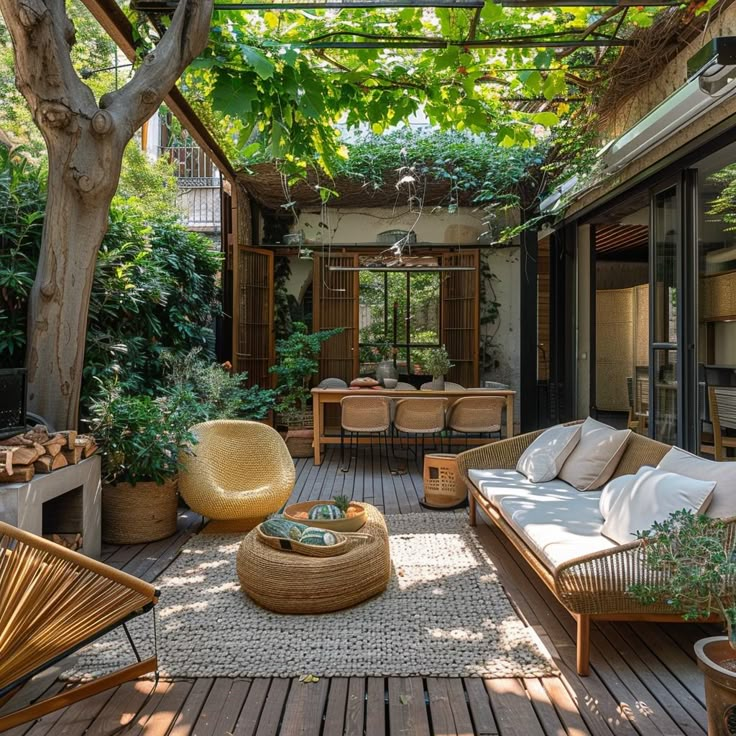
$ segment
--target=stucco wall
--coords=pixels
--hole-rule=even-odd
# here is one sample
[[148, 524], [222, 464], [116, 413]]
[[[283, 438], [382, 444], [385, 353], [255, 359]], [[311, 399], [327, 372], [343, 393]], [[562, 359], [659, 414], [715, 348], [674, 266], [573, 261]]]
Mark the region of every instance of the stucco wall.
[[[389, 209], [374, 208], [365, 210], [345, 209], [330, 209], [327, 223], [334, 243], [375, 243], [379, 233], [394, 229], [415, 231], [419, 242], [452, 245], [475, 246], [485, 229], [482, 212], [468, 208], [461, 208], [457, 213], [448, 214], [446, 210], [426, 211], [418, 219], [416, 213], [396, 212]], [[500, 302], [498, 321], [494, 324], [481, 327], [482, 335], [492, 335], [495, 347], [494, 356], [500, 366], [481, 376], [482, 380], [495, 380], [518, 388], [519, 378], [519, 247], [503, 248], [481, 248], [481, 256], [489, 262], [491, 272], [497, 277], [492, 281], [496, 301]], [[288, 285], [289, 292], [300, 300], [312, 278], [312, 261], [291, 257], [292, 277]], [[306, 240], [317, 240], [319, 236], [314, 234], [326, 229], [320, 226], [322, 215], [318, 212], [304, 212], [294, 226], [293, 231], [303, 230]], [[319, 246], [311, 245], [316, 251]]]
[[[736, 3], [728, 7], [716, 18], [712, 20], [705, 32], [701, 34], [668, 64], [654, 80], [618, 106], [617, 112], [600, 132], [603, 141], [611, 140], [626, 131], [686, 82], [687, 76], [687, 60], [715, 36], [736, 36]], [[566, 212], [568, 216], [591, 204], [605, 194], [649, 167], [730, 116], [736, 115], [736, 95], [722, 102], [689, 125], [625, 167], [619, 172], [571, 203]]]
[[396, 210], [388, 208], [376, 208], [354, 209], [329, 208], [324, 216], [321, 212], [302, 212], [292, 231], [303, 231], [306, 241], [319, 243], [330, 240], [334, 243], [374, 243], [379, 233], [394, 229], [416, 232], [417, 241], [457, 245], [471, 245], [477, 243], [485, 229], [482, 211], [461, 207], [456, 213], [450, 214], [444, 209], [426, 209], [421, 213], [407, 211], [404, 206]]

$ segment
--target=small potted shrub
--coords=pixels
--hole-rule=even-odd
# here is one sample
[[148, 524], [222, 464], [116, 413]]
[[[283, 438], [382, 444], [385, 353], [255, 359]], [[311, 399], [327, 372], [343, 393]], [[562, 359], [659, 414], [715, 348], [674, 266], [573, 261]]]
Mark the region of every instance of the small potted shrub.
[[276, 341], [276, 351], [279, 362], [269, 370], [278, 376], [278, 399], [276, 405], [279, 423], [287, 428], [286, 444], [293, 457], [310, 457], [313, 439], [311, 411], [308, 405], [310, 398], [310, 380], [318, 370], [318, 357], [323, 343], [330, 338], [343, 332], [343, 327], [309, 334], [306, 325], [297, 321], [293, 326], [293, 333], [287, 338]]
[[660, 574], [661, 583], [632, 585], [630, 592], [644, 604], [664, 602], [688, 620], [716, 617], [724, 622], [727, 635], [704, 638], [694, 645], [698, 663], [706, 678], [706, 700], [709, 724], [709, 736], [718, 736], [736, 733], [736, 535], [732, 524], [682, 510], [671, 514], [669, 519], [638, 535], [642, 542], [642, 551], [649, 567]]
[[445, 384], [445, 376], [453, 366], [450, 361], [449, 355], [444, 345], [442, 347], [433, 349], [427, 352], [427, 356], [424, 362], [424, 367], [427, 372], [432, 375], [432, 388], [436, 390], [444, 390]]
[[156, 399], [146, 396], [127, 396], [114, 386], [105, 386], [91, 407], [91, 430], [100, 444], [102, 456], [102, 540], [114, 544], [135, 544], [149, 542], [170, 536], [177, 531], [177, 495], [176, 484], [179, 468], [179, 451], [195, 441], [188, 428], [196, 418], [196, 402], [191, 394], [182, 391]]

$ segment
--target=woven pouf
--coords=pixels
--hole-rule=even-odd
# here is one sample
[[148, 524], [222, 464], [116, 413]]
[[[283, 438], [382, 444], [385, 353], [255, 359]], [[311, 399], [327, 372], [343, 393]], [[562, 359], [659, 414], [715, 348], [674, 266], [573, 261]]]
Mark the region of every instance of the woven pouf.
[[259, 541], [255, 529], [245, 537], [237, 553], [236, 568], [242, 589], [258, 604], [274, 612], [294, 614], [308, 614], [329, 612], [351, 607], [384, 591], [389, 581], [391, 568], [387, 527], [382, 515], [375, 507], [366, 504], [367, 522], [351, 541], [351, 546], [346, 553], [332, 557], [318, 558], [272, 548]]

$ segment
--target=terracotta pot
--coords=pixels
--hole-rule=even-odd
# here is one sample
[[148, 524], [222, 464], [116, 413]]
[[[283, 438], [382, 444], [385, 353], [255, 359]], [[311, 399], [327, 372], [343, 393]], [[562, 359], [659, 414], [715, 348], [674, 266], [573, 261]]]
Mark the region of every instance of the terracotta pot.
[[736, 649], [731, 647], [727, 637], [723, 636], [703, 638], [695, 643], [695, 650], [698, 660], [698, 664], [705, 674], [705, 691], [708, 716], [708, 736], [733, 736], [736, 732]]
[[151, 482], [139, 482], [134, 486], [128, 483], [121, 483], [102, 487], [102, 542], [114, 544], [138, 544], [156, 541], [174, 535], [177, 530], [177, 478], [173, 478], [161, 485]]

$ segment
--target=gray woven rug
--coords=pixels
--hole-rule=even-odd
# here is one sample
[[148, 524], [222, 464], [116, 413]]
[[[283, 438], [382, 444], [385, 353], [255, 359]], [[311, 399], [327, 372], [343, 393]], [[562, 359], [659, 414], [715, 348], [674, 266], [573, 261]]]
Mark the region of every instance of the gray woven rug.
[[[354, 608], [330, 614], [296, 616], [271, 613], [257, 606], [241, 592], [235, 570], [235, 558], [240, 536], [195, 536], [157, 582], [162, 594], [157, 608], [160, 670], [166, 677], [297, 677], [302, 675], [333, 676], [539, 677], [557, 672], [533, 631], [519, 619], [503, 590], [494, 567], [467, 522], [465, 512], [387, 516], [393, 568], [391, 581], [386, 593]], [[114, 632], [85, 649], [79, 656], [76, 668], [66, 676], [73, 679], [97, 676], [131, 661], [130, 650], [121, 632]], [[150, 614], [129, 624], [133, 637], [143, 642], [142, 653], [147, 653], [151, 634]]]

